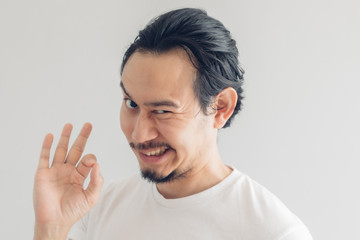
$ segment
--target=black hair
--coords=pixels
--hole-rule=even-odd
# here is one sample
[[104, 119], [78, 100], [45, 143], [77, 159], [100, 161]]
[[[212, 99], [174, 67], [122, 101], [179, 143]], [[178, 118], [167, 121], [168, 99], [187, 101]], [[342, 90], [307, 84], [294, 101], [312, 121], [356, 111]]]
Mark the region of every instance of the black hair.
[[244, 70], [239, 66], [238, 55], [238, 50], [236, 46], [236, 41], [231, 37], [230, 33], [221, 22], [207, 15], [204, 10], [191, 8], [184, 8], [168, 12], [154, 19], [141, 31], [127, 50], [124, 55], [121, 67], [121, 75], [124, 67], [130, 57], [135, 51], [150, 52], [160, 54], [179, 47], [185, 50], [197, 71], [197, 76], [194, 85], [194, 90], [200, 104], [202, 111], [206, 113], [215, 96], [224, 89], [230, 87], [234, 88], [238, 95], [238, 99], [233, 113], [224, 126], [224, 128], [230, 126], [232, 120], [236, 114], [240, 111], [243, 91], [242, 87]]

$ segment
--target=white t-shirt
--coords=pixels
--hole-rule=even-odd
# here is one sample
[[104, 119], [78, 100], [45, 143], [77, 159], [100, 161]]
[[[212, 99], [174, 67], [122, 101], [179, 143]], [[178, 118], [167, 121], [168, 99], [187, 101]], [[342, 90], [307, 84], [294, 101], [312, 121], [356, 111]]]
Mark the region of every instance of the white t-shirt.
[[85, 217], [75, 224], [68, 236], [69, 239], [80, 240], [120, 240], [135, 240], [145, 239], [149, 240], [176, 239], [182, 240], [201, 239], [209, 240], [214, 239], [261, 240], [311, 240], [312, 238], [309, 232], [302, 222], [291, 212], [287, 209], [281, 201], [266, 189], [245, 175], [234, 169], [231, 174], [218, 184], [202, 192], [187, 197], [176, 199], [165, 199], [158, 191], [155, 184], [149, 183], [141, 178], [139, 174], [124, 181], [111, 184], [104, 192], [99, 202]]

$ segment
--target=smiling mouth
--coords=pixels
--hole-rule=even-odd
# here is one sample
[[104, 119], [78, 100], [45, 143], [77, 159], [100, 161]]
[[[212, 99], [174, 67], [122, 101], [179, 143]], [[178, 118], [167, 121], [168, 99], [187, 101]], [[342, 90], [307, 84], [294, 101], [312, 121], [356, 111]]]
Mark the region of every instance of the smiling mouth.
[[172, 150], [172, 148], [166, 147], [165, 146], [161, 147], [143, 150], [138, 151], [138, 159], [142, 162], [146, 164], [151, 164], [151, 165], [155, 164], [156, 165], [160, 164], [169, 159], [169, 154], [171, 154]]
[[154, 149], [153, 149], [150, 151], [143, 152], [144, 155], [149, 156], [159, 156], [165, 153], [169, 148], [167, 147], [162, 147]]

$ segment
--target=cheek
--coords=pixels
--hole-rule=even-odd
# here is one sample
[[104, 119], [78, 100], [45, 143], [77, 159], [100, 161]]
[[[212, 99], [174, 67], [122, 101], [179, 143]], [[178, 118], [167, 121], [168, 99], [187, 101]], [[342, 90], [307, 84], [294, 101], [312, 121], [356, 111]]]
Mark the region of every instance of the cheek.
[[189, 145], [192, 145], [193, 137], [191, 133], [193, 133], [193, 129], [190, 127], [189, 123], [185, 121], [181, 121], [177, 119], [171, 119], [173, 120], [157, 122], [157, 128], [160, 134], [164, 139], [168, 143], [173, 147], [178, 150], [185, 148], [188, 148]]

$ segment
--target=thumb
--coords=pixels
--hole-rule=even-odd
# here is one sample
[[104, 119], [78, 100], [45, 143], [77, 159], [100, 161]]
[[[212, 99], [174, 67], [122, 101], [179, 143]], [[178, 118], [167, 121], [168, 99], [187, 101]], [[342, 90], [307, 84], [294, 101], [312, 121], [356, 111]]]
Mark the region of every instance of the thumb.
[[85, 191], [85, 194], [87, 198], [90, 205], [93, 206], [96, 204], [99, 198], [103, 184], [104, 180], [100, 172], [100, 167], [98, 163], [95, 163], [92, 168], [91, 174], [90, 177], [90, 182], [88, 186]]

